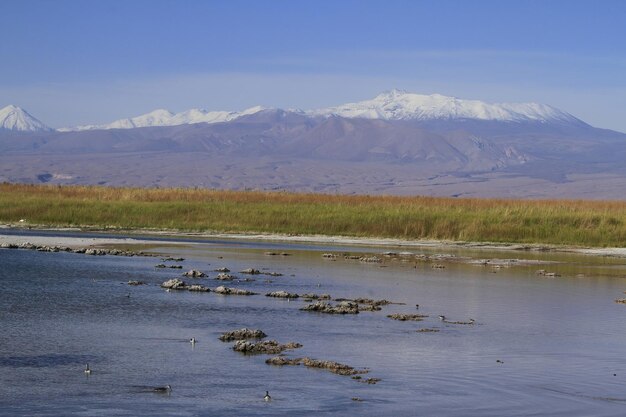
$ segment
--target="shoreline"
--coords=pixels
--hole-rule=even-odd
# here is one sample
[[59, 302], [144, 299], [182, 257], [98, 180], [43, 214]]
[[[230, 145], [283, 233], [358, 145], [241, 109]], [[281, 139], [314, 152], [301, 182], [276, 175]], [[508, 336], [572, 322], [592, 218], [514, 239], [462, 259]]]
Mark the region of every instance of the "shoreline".
[[[626, 257], [626, 248], [613, 247], [601, 248], [561, 246], [557, 245], [479, 242], [424, 240], [407, 240], [391, 238], [361, 237], [332, 236], [324, 235], [289, 235], [256, 233], [186, 232], [170, 230], [75, 228], [33, 227], [32, 225], [28, 229], [21, 225], [3, 224], [0, 228], [0, 243], [13, 243], [18, 244], [28, 241], [35, 244], [62, 244], [69, 247], [107, 245], [145, 245], [166, 242], [155, 240], [143, 240], [140, 236], [160, 237], [203, 238], [294, 243], [324, 244], [342, 246], [386, 247], [411, 248], [450, 248], [461, 249], [539, 252], [573, 253], [593, 256], [616, 257]], [[2, 229], [22, 230], [47, 232], [106, 233], [123, 235], [119, 238], [103, 237], [94, 238], [42, 236], [28, 236], [6, 235], [2, 234]], [[167, 241], [168, 244], [176, 245], [183, 244], [194, 244], [194, 242], [179, 242]]]

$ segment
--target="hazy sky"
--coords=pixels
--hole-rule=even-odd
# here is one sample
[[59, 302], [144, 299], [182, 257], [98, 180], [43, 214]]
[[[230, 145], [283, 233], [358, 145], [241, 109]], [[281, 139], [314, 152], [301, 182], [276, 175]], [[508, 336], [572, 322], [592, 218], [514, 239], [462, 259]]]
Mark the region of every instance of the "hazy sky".
[[594, 125], [626, 132], [626, 1], [503, 1], [340, 1], [268, 1], [155, 1], [104, 1], [3, 1], [0, 11], [0, 106], [18, 104], [52, 127], [105, 122], [162, 108], [179, 111], [197, 107], [213, 110], [239, 110], [256, 105], [287, 108], [314, 108], [370, 98], [382, 91], [397, 88], [425, 94], [437, 93], [492, 102], [507, 101], [535, 101], [554, 105]]

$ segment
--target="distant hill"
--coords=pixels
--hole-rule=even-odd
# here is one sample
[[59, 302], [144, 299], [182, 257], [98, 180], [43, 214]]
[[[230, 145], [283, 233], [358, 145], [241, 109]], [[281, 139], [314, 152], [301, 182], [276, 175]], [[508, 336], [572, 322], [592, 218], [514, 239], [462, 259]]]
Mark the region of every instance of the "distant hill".
[[274, 189], [350, 193], [425, 194], [429, 195], [558, 198], [626, 198], [626, 134], [593, 127], [566, 112], [541, 104], [491, 104], [436, 95], [426, 96], [393, 90], [368, 101], [309, 111], [254, 108], [243, 112], [185, 112], [176, 114], [163, 110], [107, 125], [50, 131], [40, 122], [30, 124], [31, 130], [0, 129], [0, 180], [15, 182], [41, 182], [79, 184]]

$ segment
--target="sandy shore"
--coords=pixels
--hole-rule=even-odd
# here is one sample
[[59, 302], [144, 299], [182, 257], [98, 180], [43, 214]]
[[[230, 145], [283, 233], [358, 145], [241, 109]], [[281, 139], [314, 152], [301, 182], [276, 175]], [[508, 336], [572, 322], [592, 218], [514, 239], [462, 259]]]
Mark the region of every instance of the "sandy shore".
[[[274, 242], [319, 244], [324, 245], [413, 248], [451, 248], [480, 250], [525, 251], [543, 251], [577, 253], [598, 256], [626, 257], [626, 248], [584, 248], [537, 244], [496, 243], [428, 240], [407, 240], [387, 238], [372, 238], [314, 235], [295, 235], [240, 233], [195, 233], [171, 231], [143, 230], [88, 230], [88, 232], [95, 232], [118, 233], [125, 236], [118, 238], [88, 238], [32, 235], [24, 236], [5, 235], [1, 234], [1, 228], [11, 228], [20, 229], [19, 225], [2, 225], [0, 229], [0, 244], [5, 242], [16, 244], [28, 242], [38, 245], [62, 245], [74, 248], [107, 245], [138, 245], [167, 243], [168, 245], [181, 244], [193, 244], [193, 242], [163, 242], [141, 239], [141, 236], [151, 236], [216, 239], [263, 241]], [[81, 232], [81, 229], [65, 229], [43, 228], [37, 230], [54, 231], [66, 231]], [[136, 234], [137, 238], [127, 237]]]

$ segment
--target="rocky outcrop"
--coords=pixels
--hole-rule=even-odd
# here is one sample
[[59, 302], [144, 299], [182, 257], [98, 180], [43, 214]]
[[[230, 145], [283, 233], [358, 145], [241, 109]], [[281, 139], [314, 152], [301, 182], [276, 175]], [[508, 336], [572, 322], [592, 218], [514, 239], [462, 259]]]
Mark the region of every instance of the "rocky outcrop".
[[273, 357], [266, 360], [266, 363], [270, 365], [280, 366], [289, 365], [303, 365], [310, 368], [315, 368], [327, 370], [335, 374], [349, 376], [368, 373], [369, 371], [366, 369], [359, 370], [347, 365], [332, 361], [322, 360], [318, 360], [307, 357], [291, 359], [280, 357]]
[[198, 270], [197, 270], [192, 269], [188, 271], [182, 274], [184, 276], [192, 278], [200, 278], [208, 276], [204, 273]]
[[216, 280], [227, 281], [231, 281], [235, 278], [234, 276], [227, 273], [221, 272], [215, 278]]
[[394, 320], [403, 321], [423, 321], [424, 318], [428, 317], [427, 315], [415, 314], [406, 314], [396, 313], [398, 314], [392, 314], [386, 316]]
[[91, 255], [98, 255], [129, 256], [127, 257], [138, 256], [154, 257], [158, 255], [151, 254], [147, 254], [141, 251], [135, 252], [117, 249], [97, 248], [73, 248], [65, 246], [45, 245], [36, 245], [29, 242], [24, 242], [20, 244], [7, 243], [5, 242], [0, 244], [0, 248], [15, 249], [23, 249], [36, 250], [42, 252], [67, 252]]
[[250, 291], [242, 289], [225, 287], [226, 286], [220, 286], [213, 290], [213, 291], [218, 294], [227, 295], [255, 295], [258, 294], [251, 291]]
[[299, 298], [299, 295], [295, 293], [291, 293], [281, 290], [280, 291], [276, 291], [265, 294], [268, 297], [283, 298], [287, 298], [294, 299]]
[[382, 306], [392, 304], [403, 304], [401, 303], [395, 303], [385, 299], [378, 300], [366, 298], [357, 298], [352, 300], [353, 301], [359, 304], [362, 304], [376, 306]]
[[382, 263], [382, 259], [375, 256], [370, 256], [372, 257], [361, 257], [358, 259], [362, 262], [371, 263]]
[[306, 293], [301, 295], [302, 298], [309, 301], [312, 300], [330, 300], [331, 296], [328, 294], [318, 294], [310, 293]]
[[215, 269], [215, 272], [227, 273], [231, 270], [225, 267], [220, 267], [222, 268]]
[[271, 276], [276, 277], [283, 276], [283, 274], [278, 272], [262, 272], [263, 275]]
[[334, 306], [330, 303], [323, 301], [318, 301], [318, 302], [311, 304], [301, 308], [300, 310], [305, 311], [311, 311], [329, 314], [359, 314], [359, 308], [357, 303], [350, 301], [342, 301], [338, 303]]
[[260, 271], [256, 269], [252, 268], [248, 268], [241, 271], [239, 272], [243, 274], [248, 274], [255, 275], [260, 274]]
[[281, 344], [274, 340], [262, 341], [256, 343], [244, 340], [238, 340], [233, 346], [233, 350], [246, 354], [278, 354], [284, 351], [302, 347], [302, 345], [294, 342], [290, 342], [286, 344]]
[[240, 329], [223, 333], [218, 339], [225, 342], [228, 341], [238, 340], [255, 339], [261, 339], [267, 336], [263, 331], [256, 329], [244, 328]]
[[187, 288], [187, 284], [183, 281], [177, 278], [176, 278], [165, 281], [161, 285], [161, 287], [166, 289], [181, 290], [185, 289]]

